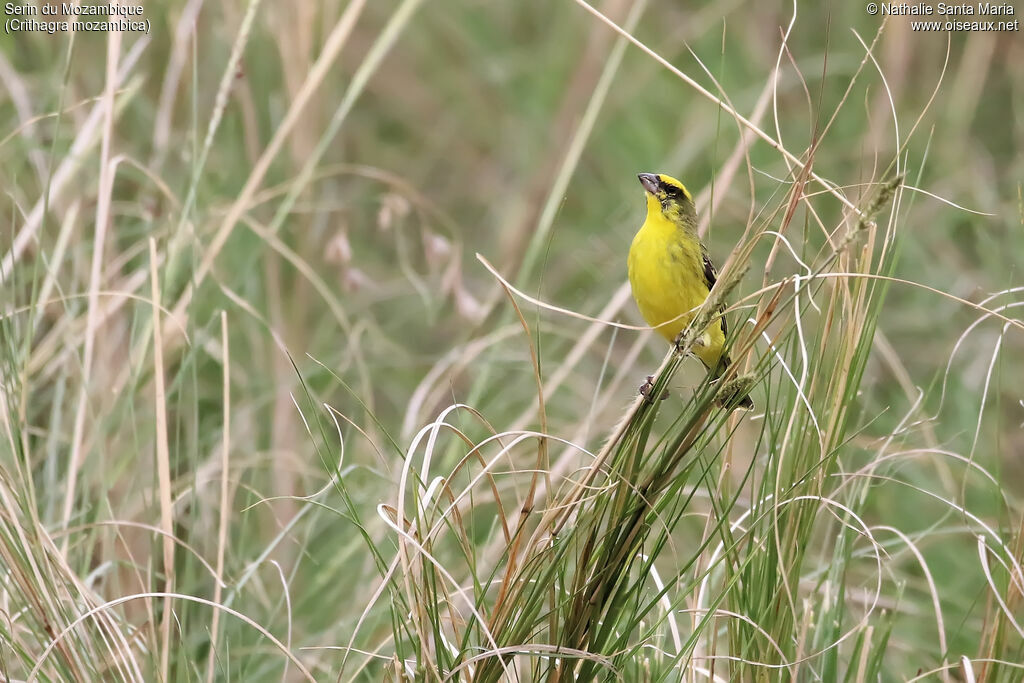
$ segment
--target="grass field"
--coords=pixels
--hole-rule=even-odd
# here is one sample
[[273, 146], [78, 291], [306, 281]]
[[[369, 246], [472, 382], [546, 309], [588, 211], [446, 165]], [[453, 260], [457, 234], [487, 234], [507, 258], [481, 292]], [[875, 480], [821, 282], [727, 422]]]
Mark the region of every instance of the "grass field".
[[[71, 20], [5, 5], [0, 61], [0, 673], [6, 680], [643, 681], [1024, 681], [1024, 321], [1024, 32], [913, 30], [917, 17], [869, 13], [867, 3], [631, 0], [324, 0], [318, 3], [139, 2], [146, 30], [77, 32], [9, 22]], [[695, 331], [726, 301], [735, 374], [715, 384], [696, 359], [672, 352], [641, 320], [626, 283], [626, 252], [645, 211], [638, 171], [679, 176], [697, 197], [702, 233], [721, 275]], [[753, 412], [727, 412], [715, 397], [734, 383], [752, 382]], [[666, 400], [647, 402], [636, 391], [649, 374]], [[1007, 15], [948, 19], [1019, 21], [1023, 6]]]

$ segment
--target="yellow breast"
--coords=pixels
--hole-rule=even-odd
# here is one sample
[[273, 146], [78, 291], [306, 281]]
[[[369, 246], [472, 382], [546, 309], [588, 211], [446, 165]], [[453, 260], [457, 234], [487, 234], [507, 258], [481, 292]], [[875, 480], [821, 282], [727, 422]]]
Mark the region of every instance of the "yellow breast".
[[[671, 342], [692, 320], [697, 308], [704, 302], [709, 292], [703, 276], [704, 268], [700, 244], [696, 238], [686, 234], [669, 221], [650, 216], [633, 239], [628, 258], [628, 273], [633, 295], [644, 318], [662, 336]], [[718, 362], [724, 340], [720, 323], [715, 321], [706, 333], [705, 346], [696, 348], [694, 352], [711, 368]]]

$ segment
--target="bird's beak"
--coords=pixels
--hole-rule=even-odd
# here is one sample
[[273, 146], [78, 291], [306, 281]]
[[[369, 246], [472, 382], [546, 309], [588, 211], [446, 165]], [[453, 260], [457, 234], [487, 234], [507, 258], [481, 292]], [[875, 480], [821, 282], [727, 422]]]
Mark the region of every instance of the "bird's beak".
[[657, 193], [660, 183], [657, 175], [649, 173], [639, 173], [638, 177], [642, 185], [647, 192], [653, 194]]

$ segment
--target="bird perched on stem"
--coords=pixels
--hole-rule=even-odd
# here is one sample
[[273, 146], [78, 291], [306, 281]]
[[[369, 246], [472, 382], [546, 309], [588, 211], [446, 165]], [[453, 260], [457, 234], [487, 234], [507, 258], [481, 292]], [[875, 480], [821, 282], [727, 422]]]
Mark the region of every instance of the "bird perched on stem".
[[[647, 217], [634, 238], [628, 256], [628, 274], [634, 298], [646, 322], [669, 342], [677, 344], [681, 334], [692, 321], [698, 309], [707, 298], [717, 278], [717, 271], [698, 235], [696, 209], [692, 196], [681, 182], [664, 174], [639, 173], [638, 177], [646, 193]], [[720, 378], [732, 362], [723, 349], [727, 330], [725, 318], [718, 315], [697, 339], [691, 350], [708, 368], [714, 379]], [[752, 409], [754, 404], [744, 391], [736, 396], [730, 397], [724, 402], [733, 407]], [[649, 381], [640, 391], [650, 390]]]

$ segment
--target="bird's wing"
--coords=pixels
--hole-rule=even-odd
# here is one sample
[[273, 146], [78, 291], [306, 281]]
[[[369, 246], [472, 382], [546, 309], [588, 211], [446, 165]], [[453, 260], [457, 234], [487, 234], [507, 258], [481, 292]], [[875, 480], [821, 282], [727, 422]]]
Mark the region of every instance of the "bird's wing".
[[[713, 287], [717, 280], [718, 273], [705, 247], [701, 244], [701, 251], [703, 262], [705, 283], [709, 291]], [[726, 320], [723, 314], [720, 318], [722, 331], [723, 335], [728, 335]], [[724, 301], [718, 311], [725, 310]]]

